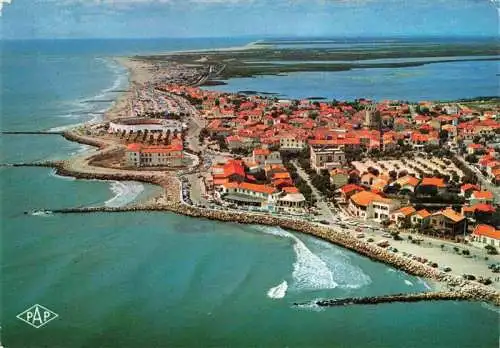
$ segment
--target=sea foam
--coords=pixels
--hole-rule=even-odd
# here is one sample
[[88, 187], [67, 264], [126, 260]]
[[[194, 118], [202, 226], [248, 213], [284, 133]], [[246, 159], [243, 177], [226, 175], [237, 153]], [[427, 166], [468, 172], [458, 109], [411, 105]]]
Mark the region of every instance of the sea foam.
[[126, 205], [134, 201], [144, 190], [144, 185], [140, 183], [134, 182], [122, 182], [116, 181], [111, 183], [110, 188], [115, 195], [110, 199], [105, 202], [105, 206], [110, 207], [121, 207]]
[[284, 238], [288, 238], [294, 241], [295, 260], [292, 273], [293, 281], [292, 288], [302, 290], [309, 290], [332, 289], [337, 287], [348, 288], [358, 288], [371, 283], [371, 278], [365, 274], [360, 268], [349, 263], [349, 259], [343, 251], [335, 248], [327, 242], [321, 241], [314, 242], [320, 249], [317, 255], [301, 240], [293, 234], [280, 228], [270, 227], [258, 227], [264, 233]]
[[270, 289], [269, 290], [267, 294], [267, 295], [269, 298], [278, 299], [284, 298], [286, 294], [287, 288], [288, 290], [288, 285], [287, 281], [283, 281], [282, 283]]
[[82, 120], [79, 122], [62, 126], [54, 127], [48, 130], [56, 132], [63, 131], [89, 123], [97, 123], [102, 121], [104, 112], [108, 110], [113, 102], [105, 103], [93, 103], [94, 101], [105, 100], [115, 100], [118, 95], [114, 92], [118, 89], [123, 89], [127, 88], [128, 82], [128, 74], [127, 70], [114, 60], [97, 57], [96, 60], [103, 63], [111, 71], [115, 77], [111, 85], [101, 90], [94, 96], [69, 102], [66, 109], [70, 111], [65, 114], [60, 115], [61, 118], [69, 119]]

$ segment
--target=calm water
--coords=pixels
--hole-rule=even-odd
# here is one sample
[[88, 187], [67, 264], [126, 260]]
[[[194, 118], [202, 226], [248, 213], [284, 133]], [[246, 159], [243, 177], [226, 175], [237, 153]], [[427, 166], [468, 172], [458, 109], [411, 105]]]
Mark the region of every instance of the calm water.
[[[347, 71], [331, 72], [305, 72], [293, 73], [282, 76], [259, 76], [252, 78], [229, 79], [227, 85], [204, 87], [205, 89], [232, 92], [249, 90], [270, 93], [275, 93], [284, 98], [296, 98], [323, 97], [328, 99], [349, 100], [360, 98], [367, 98], [375, 100], [408, 100], [412, 101], [431, 100], [452, 100], [482, 96], [500, 96], [500, 61], [458, 61], [454, 62], [428, 64], [416, 67], [398, 68], [358, 68]], [[386, 60], [380, 60], [381, 64]]]
[[[308, 302], [317, 298], [426, 290], [428, 286], [423, 281], [311, 237], [272, 228], [226, 224], [169, 214], [151, 213], [76, 215], [30, 215], [23, 212], [35, 209], [78, 206], [119, 205], [149, 196], [155, 188], [131, 183], [124, 184], [74, 180], [55, 176], [49, 168], [0, 168], [1, 190], [1, 342], [6, 348], [49, 347], [251, 347], [496, 347], [498, 343], [498, 313], [481, 304], [469, 303], [398, 304], [373, 307], [355, 307], [320, 310], [312, 306], [294, 307], [293, 302]], [[96, 117], [107, 104], [85, 102], [97, 99], [107, 100], [126, 83], [125, 72], [106, 57], [146, 51], [231, 46], [247, 42], [235, 40], [216, 41], [160, 41], [114, 41], [107, 44], [98, 41], [9, 43], [2, 64], [2, 129], [48, 129], [81, 122]], [[83, 150], [81, 146], [50, 136], [1, 136], [1, 163], [63, 158]], [[31, 328], [14, 317], [36, 302], [59, 313], [59, 318], [40, 329]], [[284, 93], [287, 87], [285, 82], [277, 92]]]

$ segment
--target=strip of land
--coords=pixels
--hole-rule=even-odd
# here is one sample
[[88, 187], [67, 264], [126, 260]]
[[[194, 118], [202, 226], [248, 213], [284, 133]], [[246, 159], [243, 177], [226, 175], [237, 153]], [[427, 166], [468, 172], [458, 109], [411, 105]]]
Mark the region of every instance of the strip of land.
[[[433, 261], [452, 266], [453, 270], [449, 273], [413, 258], [401, 254], [403, 250], [412, 255], [428, 256], [423, 245], [410, 243], [398, 245], [399, 253], [356, 236], [350, 229], [335, 225], [326, 226], [309, 220], [307, 215], [272, 214], [261, 212], [244, 211], [227, 207], [211, 207], [203, 202], [201, 191], [203, 190], [198, 176], [207, 171], [214, 162], [232, 156], [220, 150], [210, 150], [205, 142], [200, 142], [201, 131], [207, 127], [207, 121], [195, 104], [196, 100], [185, 94], [177, 94], [164, 86], [177, 86], [179, 90], [201, 85], [230, 71], [228, 60], [233, 58], [236, 52], [216, 51], [215, 57], [206, 57], [207, 52], [184, 54], [170, 56], [124, 59], [118, 60], [130, 70], [130, 88], [119, 97], [114, 105], [105, 115], [104, 122], [80, 126], [62, 133], [66, 139], [98, 148], [96, 152], [83, 154], [61, 162], [41, 163], [40, 166], [53, 166], [59, 175], [71, 176], [84, 179], [119, 180], [148, 182], [163, 187], [163, 194], [147, 204], [115, 208], [99, 207], [52, 210], [48, 207], [39, 207], [47, 212], [60, 213], [126, 212], [135, 211], [161, 211], [172, 212], [189, 216], [231, 222], [276, 226], [313, 235], [414, 275], [424, 277], [441, 283], [458, 298], [476, 299], [500, 305], [500, 297], [497, 282], [490, 286], [462, 277], [464, 273], [477, 275], [480, 268], [487, 268], [484, 259], [464, 259], [459, 255], [440, 252], [431, 255]], [[185, 157], [190, 157], [190, 161], [184, 161], [181, 168], [130, 167], [123, 158], [129, 155], [132, 142], [141, 142], [143, 146], [152, 151], [172, 145], [172, 134], [154, 133], [131, 131], [135, 127], [123, 120], [139, 118], [143, 122], [145, 118], [154, 120], [164, 116], [166, 110], [177, 109], [175, 115], [188, 126], [175, 136], [183, 139]], [[260, 51], [254, 48], [252, 52], [240, 51], [248, 58], [252, 53], [256, 59], [259, 54], [275, 55], [276, 51]], [[482, 55], [489, 53], [485, 47], [476, 52]], [[383, 53], [379, 52], [365, 58], [382, 57]], [[111, 122], [119, 129], [113, 132], [109, 131]], [[226, 76], [241, 76], [241, 69], [236, 72]], [[156, 123], [148, 122], [146, 126], [156, 127]], [[331, 215], [328, 206], [323, 205], [324, 210]], [[464, 55], [464, 50], [455, 52]], [[322, 197], [317, 193], [320, 203]], [[192, 93], [199, 93], [193, 88]]]

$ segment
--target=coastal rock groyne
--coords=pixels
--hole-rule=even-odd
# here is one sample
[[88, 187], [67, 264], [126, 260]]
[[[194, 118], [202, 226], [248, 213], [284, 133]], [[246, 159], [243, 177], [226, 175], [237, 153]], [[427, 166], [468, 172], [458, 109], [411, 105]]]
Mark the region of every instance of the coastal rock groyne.
[[[466, 280], [461, 277], [445, 273], [439, 270], [389, 251], [373, 244], [362, 241], [349, 234], [324, 226], [301, 220], [252, 213], [229, 211], [223, 211], [198, 208], [175, 202], [166, 204], [150, 206], [135, 206], [120, 208], [98, 207], [100, 208], [82, 208], [62, 209], [51, 212], [57, 213], [121, 212], [130, 211], [168, 211], [188, 216], [228, 222], [250, 224], [256, 224], [281, 227], [315, 236], [365, 256], [375, 261], [382, 262], [416, 276], [432, 279], [445, 283], [452, 289], [453, 299], [471, 299], [490, 302], [500, 307], [500, 295], [495, 289], [473, 281]], [[421, 300], [431, 299], [424, 296]]]
[[56, 131], [1, 131], [0, 134], [9, 135], [62, 135], [63, 133], [64, 132]]
[[[405, 293], [368, 297], [356, 297], [336, 299], [327, 299], [314, 301], [315, 304], [321, 307], [328, 307], [352, 305], [372, 305], [388, 303], [406, 303], [428, 301], [472, 301], [477, 299], [469, 293], [450, 291], [444, 291], [442, 292]], [[295, 303], [296, 306], [300, 306], [304, 304]]]
[[78, 179], [93, 180], [123, 181], [136, 181], [145, 183], [149, 183], [162, 186], [165, 185], [166, 178], [162, 179], [157, 176], [145, 174], [114, 173], [113, 172], [105, 173], [80, 172], [67, 168], [64, 162], [62, 162], [54, 166], [56, 169], [56, 174], [62, 176], [74, 177]]
[[105, 147], [106, 143], [97, 139], [88, 137], [81, 135], [78, 134], [72, 131], [65, 131], [61, 134], [65, 139], [82, 144], [97, 147], [101, 149]]
[[22, 163], [8, 163], [0, 164], [0, 167], [42, 167], [55, 168], [62, 165], [64, 163], [61, 161], [44, 161], [40, 162]]

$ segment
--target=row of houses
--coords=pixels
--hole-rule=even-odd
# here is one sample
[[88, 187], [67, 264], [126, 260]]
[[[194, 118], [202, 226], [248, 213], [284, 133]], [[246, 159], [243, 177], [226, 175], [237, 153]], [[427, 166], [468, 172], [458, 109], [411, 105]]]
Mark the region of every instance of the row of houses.
[[[291, 176], [282, 163], [279, 152], [274, 152], [264, 148], [254, 149], [251, 157], [239, 160], [230, 158], [226, 162], [213, 165], [211, 169], [211, 175], [207, 181], [208, 189], [213, 191], [218, 199], [243, 206], [252, 206], [271, 211], [304, 212], [306, 205], [305, 198], [294, 185]], [[256, 174], [264, 175], [265, 180], [256, 180]]]

